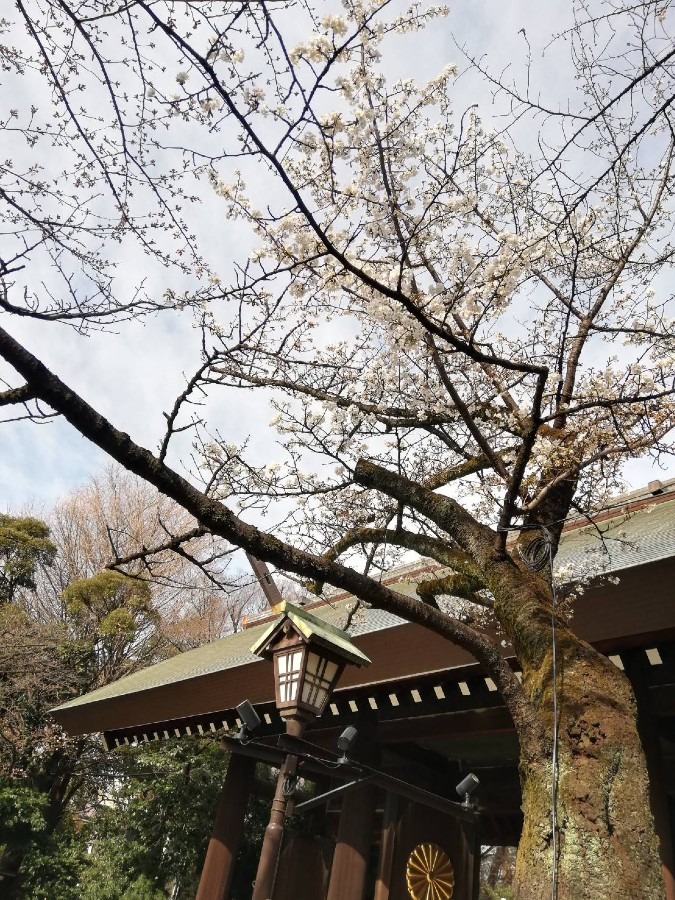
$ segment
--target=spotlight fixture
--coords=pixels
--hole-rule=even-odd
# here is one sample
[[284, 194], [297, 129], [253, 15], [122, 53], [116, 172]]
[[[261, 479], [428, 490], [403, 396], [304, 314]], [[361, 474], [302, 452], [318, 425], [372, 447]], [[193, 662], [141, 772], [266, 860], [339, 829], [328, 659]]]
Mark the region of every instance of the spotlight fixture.
[[475, 791], [479, 784], [479, 780], [475, 774], [471, 773], [464, 777], [456, 787], [456, 791], [459, 796], [463, 798], [463, 806], [468, 808], [472, 805], [470, 800], [471, 794]]
[[348, 726], [339, 737], [337, 742], [337, 746], [342, 755], [339, 757], [338, 762], [343, 764], [349, 762], [349, 755], [358, 738], [358, 730], [353, 726]]
[[248, 739], [249, 735], [256, 731], [261, 725], [261, 721], [252, 704], [247, 700], [243, 700], [236, 708], [238, 716], [242, 724], [237, 738], [244, 743]]

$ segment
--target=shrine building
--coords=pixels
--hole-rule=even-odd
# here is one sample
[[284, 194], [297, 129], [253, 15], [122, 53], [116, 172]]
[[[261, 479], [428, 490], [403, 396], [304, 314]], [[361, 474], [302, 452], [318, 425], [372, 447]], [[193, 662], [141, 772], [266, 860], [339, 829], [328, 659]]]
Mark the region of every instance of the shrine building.
[[[290, 740], [278, 709], [272, 664], [252, 652], [280, 615], [276, 610], [250, 618], [241, 631], [141, 670], [57, 708], [53, 717], [72, 735], [101, 732], [107, 748], [211, 732], [232, 753], [197, 895], [198, 900], [228, 899], [249, 796], [272, 782], [260, 777], [261, 765], [279, 769], [291, 750], [297, 757], [303, 790], [289, 799], [296, 813], [311, 817], [301, 834], [286, 833], [270, 900], [402, 900], [412, 897], [478, 899], [481, 846], [516, 845], [521, 831], [518, 743], [511, 718], [494, 683], [468, 653], [420, 626], [375, 608], [358, 611], [348, 633], [356, 653], [371, 665], [347, 665], [322, 715], [307, 723], [302, 739]], [[633, 684], [650, 775], [652, 808], [659, 836], [668, 900], [675, 899], [675, 479], [624, 495], [591, 522], [582, 518], [567, 525], [555, 564], [573, 572], [598, 572], [575, 605], [572, 627], [626, 673]], [[291, 623], [320, 641], [329, 639], [343, 623], [354, 598], [336, 593], [289, 613]], [[392, 571], [382, 582], [414, 598], [417, 582], [439, 570], [437, 564], [423, 559]], [[262, 723], [247, 735], [236, 706], [250, 700]], [[471, 772], [479, 780], [474, 793], [463, 802], [455, 787]], [[348, 753], [338, 750], [338, 740], [350, 725], [359, 733]], [[518, 664], [507, 645], [503, 652], [518, 675]], [[421, 893], [420, 878], [437, 892]]]

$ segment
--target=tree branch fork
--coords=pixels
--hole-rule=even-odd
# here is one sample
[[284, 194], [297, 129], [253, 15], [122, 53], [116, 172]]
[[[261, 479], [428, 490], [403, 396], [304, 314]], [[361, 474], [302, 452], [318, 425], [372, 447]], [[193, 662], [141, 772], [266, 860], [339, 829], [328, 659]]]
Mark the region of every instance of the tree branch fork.
[[[494, 641], [489, 637], [426, 603], [402, 595], [367, 576], [324, 556], [318, 556], [298, 548], [243, 521], [220, 502], [207, 496], [157, 457], [117, 429], [6, 331], [0, 327], [0, 354], [23, 378], [35, 396], [50, 406], [81, 433], [125, 468], [142, 478], [186, 509], [204, 528], [283, 570], [288, 570], [304, 578], [330, 583], [371, 604], [431, 630], [471, 653], [493, 677], [513, 717], [520, 737], [523, 756], [533, 765], [541, 763], [546, 742], [534, 710], [528, 702], [522, 687]], [[455, 501], [413, 483], [372, 463], [362, 461], [356, 466], [355, 481], [365, 487], [384, 490], [390, 496], [404, 493], [413, 506], [423, 507], [429, 518], [457, 539], [474, 559], [492, 555], [495, 533], [475, 520]]]

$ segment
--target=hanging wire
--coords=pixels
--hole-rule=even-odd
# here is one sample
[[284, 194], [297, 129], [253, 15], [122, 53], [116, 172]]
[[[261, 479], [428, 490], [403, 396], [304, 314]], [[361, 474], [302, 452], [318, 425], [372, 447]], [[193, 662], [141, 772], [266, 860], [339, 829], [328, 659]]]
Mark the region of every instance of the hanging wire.
[[498, 531], [510, 531], [539, 530], [540, 534], [523, 547], [518, 546], [519, 556], [528, 569], [535, 572], [542, 572], [548, 565], [552, 596], [551, 623], [552, 657], [553, 712], [552, 754], [551, 759], [551, 808], [552, 854], [551, 900], [557, 900], [558, 890], [558, 842], [557, 801], [559, 774], [558, 751], [559, 747], [558, 680], [557, 639], [556, 631], [557, 592], [553, 574], [553, 536], [546, 526], [537, 524], [528, 526], [498, 527]]
[[538, 572], [543, 570], [550, 563], [552, 538], [548, 530], [542, 526], [542, 529], [545, 533], [529, 542], [526, 547], [518, 546], [518, 553], [529, 570]]
[[380, 586], [382, 583], [382, 579], [384, 570], [386, 566], [387, 539], [387, 531], [385, 526], [385, 535], [383, 547], [383, 556], [381, 570], [380, 568], [379, 580]]

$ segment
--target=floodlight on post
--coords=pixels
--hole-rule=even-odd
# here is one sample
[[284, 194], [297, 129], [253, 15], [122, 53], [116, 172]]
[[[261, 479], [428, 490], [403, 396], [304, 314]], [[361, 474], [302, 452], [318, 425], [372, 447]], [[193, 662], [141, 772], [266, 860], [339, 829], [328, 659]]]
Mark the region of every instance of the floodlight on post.
[[262, 724], [260, 718], [249, 700], [243, 700], [236, 708], [241, 725], [238, 737], [241, 742], [245, 743], [251, 734], [257, 730]]
[[344, 764], [349, 763], [349, 756], [358, 738], [358, 730], [353, 726], [347, 726], [338, 739], [337, 745], [341, 755], [338, 760], [339, 763]]
[[456, 791], [459, 796], [463, 798], [463, 806], [467, 808], [471, 807], [471, 796], [480, 783], [478, 778], [474, 773], [470, 773], [464, 777], [456, 787]]
[[[252, 648], [252, 652], [264, 658], [273, 660], [276, 705], [280, 715], [285, 721], [287, 734], [298, 738], [302, 737], [306, 723], [322, 714], [346, 664], [369, 665], [371, 661], [352, 642], [349, 634], [302, 609], [284, 602], [280, 617], [274, 621]], [[294, 783], [298, 761], [295, 755], [289, 753], [280, 769], [269, 822], [265, 832], [253, 893], [252, 900], [269, 900], [272, 896], [289, 797], [287, 786]]]

